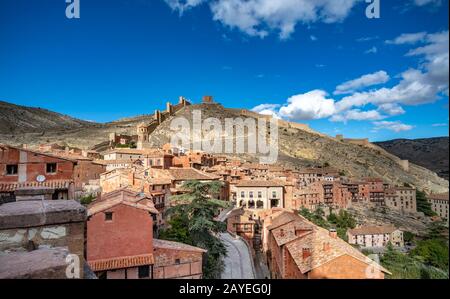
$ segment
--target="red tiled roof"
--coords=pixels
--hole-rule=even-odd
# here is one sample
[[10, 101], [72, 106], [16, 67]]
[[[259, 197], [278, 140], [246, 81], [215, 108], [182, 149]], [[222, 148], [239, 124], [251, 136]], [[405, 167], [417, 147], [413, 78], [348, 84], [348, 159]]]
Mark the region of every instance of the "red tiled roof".
[[184, 251], [189, 251], [205, 253], [208, 251], [205, 249], [178, 242], [170, 241], [158, 239], [153, 239], [153, 244], [154, 248], [160, 248], [177, 250]]
[[444, 200], [448, 201], [449, 199], [449, 194], [447, 191], [446, 193], [438, 194], [430, 194], [428, 197], [429, 200]]
[[391, 233], [396, 230], [397, 230], [394, 226], [388, 225], [384, 225], [382, 226], [365, 226], [357, 228], [351, 229], [348, 232], [353, 235], [368, 235], [387, 234]]
[[22, 148], [14, 146], [4, 144], [0, 144], [0, 149], [5, 150], [6, 148], [10, 148], [22, 151], [30, 152], [35, 154], [42, 155], [50, 157], [68, 161], [75, 163], [78, 162], [74, 159], [72, 159], [67, 157], [63, 157], [48, 153], [41, 152], [39, 151], [26, 148]]
[[251, 180], [241, 180], [237, 185], [237, 187], [283, 187], [283, 184], [273, 181], [269, 181]]
[[27, 182], [23, 183], [13, 182], [0, 182], [0, 192], [12, 192], [17, 190], [17, 189], [30, 187], [31, 188], [48, 188], [60, 190], [63, 189], [68, 189], [69, 187], [73, 182], [72, 180], [48, 180], [50, 181], [40, 182]]
[[218, 177], [196, 169], [194, 168], [171, 168], [167, 170], [173, 178], [175, 180], [185, 181], [190, 180], [217, 180], [220, 178]]
[[114, 258], [89, 261], [88, 262], [89, 266], [94, 272], [101, 271], [119, 269], [134, 267], [154, 264], [154, 257], [152, 253], [149, 254]]

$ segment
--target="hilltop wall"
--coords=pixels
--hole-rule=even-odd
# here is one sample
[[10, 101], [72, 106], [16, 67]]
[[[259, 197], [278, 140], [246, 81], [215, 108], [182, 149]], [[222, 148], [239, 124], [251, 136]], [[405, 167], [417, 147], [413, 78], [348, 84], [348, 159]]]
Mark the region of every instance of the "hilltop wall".
[[178, 104], [173, 105], [169, 102], [166, 103], [166, 111], [155, 110], [154, 115], [154, 119], [149, 123], [142, 123], [137, 126], [137, 133], [138, 137], [137, 146], [138, 149], [142, 149], [149, 146], [149, 135], [163, 122], [171, 116], [175, 114], [183, 108], [192, 104], [184, 98], [185, 97], [180, 96]]

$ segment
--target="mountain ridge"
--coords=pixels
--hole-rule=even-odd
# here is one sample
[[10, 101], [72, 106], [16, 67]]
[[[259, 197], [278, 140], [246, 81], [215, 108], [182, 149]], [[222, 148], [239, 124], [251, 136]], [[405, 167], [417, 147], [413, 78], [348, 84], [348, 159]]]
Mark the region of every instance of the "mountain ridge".
[[449, 136], [443, 136], [441, 137], [422, 138], [414, 139], [408, 139], [402, 138], [384, 141], [382, 142], [376, 142], [374, 143], [387, 151], [403, 159], [407, 159], [416, 164], [436, 172], [439, 176], [447, 180], [449, 179], [449, 158], [448, 154], [449, 148]]
[[[421, 166], [410, 163], [408, 172], [400, 166], [398, 162], [399, 158], [385, 152], [378, 144], [366, 146], [346, 142], [301, 126], [291, 126], [286, 122], [279, 122], [284, 124], [279, 127], [279, 157], [278, 162], [283, 165], [295, 167], [319, 166], [327, 163], [352, 177], [363, 177], [368, 176], [383, 177], [386, 181], [398, 184], [408, 183], [421, 189], [436, 192], [448, 192], [448, 181], [438, 177], [435, 173]], [[103, 124], [85, 122], [46, 110], [44, 114], [38, 109], [38, 117], [31, 118], [38, 121], [44, 118], [43, 124], [35, 124], [31, 126], [22, 122], [16, 122], [10, 123], [8, 128], [0, 127], [0, 143], [7, 143], [15, 145], [26, 144], [33, 145], [52, 142], [87, 149], [109, 141], [109, 134], [113, 132], [121, 134], [135, 135], [137, 123], [154, 121], [154, 115], [150, 114], [137, 116]], [[185, 107], [165, 121], [160, 124], [150, 136], [152, 146], [159, 146], [170, 141], [170, 137], [173, 133], [170, 129], [170, 120], [178, 116], [183, 116], [191, 121], [192, 109], [200, 109], [204, 119], [211, 117], [222, 119], [226, 117], [252, 117], [244, 113], [246, 109], [226, 108], [219, 104], [193, 104]], [[51, 117], [62, 120], [58, 127], [58, 122], [48, 125], [46, 117]], [[11, 116], [4, 118], [5, 113], [0, 112], [0, 123], [11, 121]], [[240, 158], [245, 158], [249, 160], [256, 160], [255, 155], [239, 155]], [[14, 128], [15, 124], [20, 128]], [[13, 130], [8, 129], [13, 126]]]

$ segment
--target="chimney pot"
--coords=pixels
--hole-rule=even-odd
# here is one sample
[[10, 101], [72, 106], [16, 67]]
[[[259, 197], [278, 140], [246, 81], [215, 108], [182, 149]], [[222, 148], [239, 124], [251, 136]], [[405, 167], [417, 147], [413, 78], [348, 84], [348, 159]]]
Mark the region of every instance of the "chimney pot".
[[304, 259], [305, 259], [309, 257], [310, 255], [311, 257], [311, 252], [310, 248], [305, 247], [305, 248], [302, 249], [303, 260]]
[[337, 237], [337, 233], [336, 229], [330, 229], [329, 232], [329, 236], [334, 239], [338, 238]]

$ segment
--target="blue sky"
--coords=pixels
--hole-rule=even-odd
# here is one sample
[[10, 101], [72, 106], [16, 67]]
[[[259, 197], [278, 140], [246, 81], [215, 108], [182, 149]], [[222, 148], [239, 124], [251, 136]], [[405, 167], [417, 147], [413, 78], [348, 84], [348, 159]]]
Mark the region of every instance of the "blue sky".
[[212, 95], [226, 107], [241, 107], [308, 124], [313, 128], [330, 135], [341, 134], [351, 137], [368, 137], [374, 141], [398, 138], [416, 138], [448, 135], [448, 0], [381, 0], [381, 15], [379, 19], [368, 19], [365, 14], [367, 4], [360, 0], [286, 0], [282, 1], [256, 0], [122, 0], [80, 0], [81, 19], [67, 19], [65, 13], [65, 0], [1, 0], [0, 5], [0, 100], [24, 105], [41, 107], [83, 119], [104, 122], [124, 117], [150, 113], [182, 95], [194, 102], [199, 102], [202, 95]]

